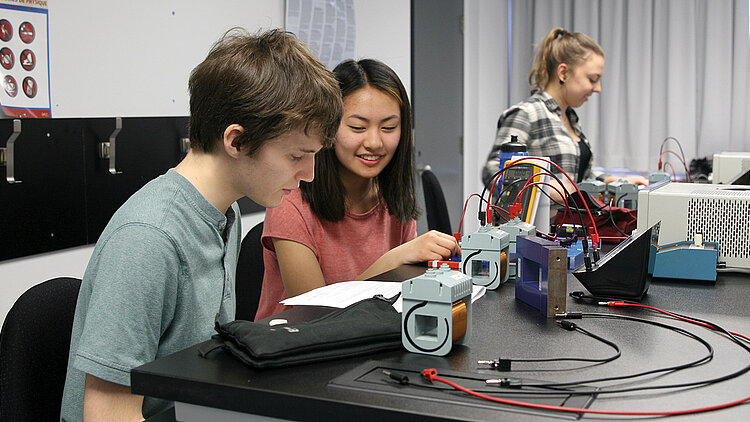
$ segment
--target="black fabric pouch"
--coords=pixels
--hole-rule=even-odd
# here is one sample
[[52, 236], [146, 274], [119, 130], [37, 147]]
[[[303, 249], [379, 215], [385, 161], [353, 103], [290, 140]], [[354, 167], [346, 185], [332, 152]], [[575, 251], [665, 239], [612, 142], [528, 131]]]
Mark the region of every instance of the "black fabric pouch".
[[314, 362], [361, 355], [381, 351], [397, 349], [401, 347], [401, 316], [393, 307], [391, 301], [380, 296], [376, 296], [335, 311], [315, 320], [297, 323], [289, 323], [271, 326], [265, 323], [237, 320], [224, 324], [216, 324], [216, 330], [219, 334], [214, 336], [212, 342], [204, 343], [199, 350], [204, 357], [212, 350], [223, 347], [246, 364], [258, 368], [269, 368]]

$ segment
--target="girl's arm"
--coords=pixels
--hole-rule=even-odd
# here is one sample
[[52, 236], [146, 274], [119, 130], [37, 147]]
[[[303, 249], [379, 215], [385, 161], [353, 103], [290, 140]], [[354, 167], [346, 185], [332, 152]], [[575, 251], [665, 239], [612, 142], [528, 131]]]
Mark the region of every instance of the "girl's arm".
[[293, 241], [276, 238], [272, 238], [275, 249], [281, 275], [288, 297], [293, 297], [325, 285], [325, 281], [318, 261], [313, 251], [303, 244]]
[[432, 230], [412, 240], [394, 248], [384, 254], [358, 277], [359, 280], [364, 280], [374, 276], [393, 269], [405, 264], [411, 264], [420, 263], [432, 260], [439, 260], [448, 258], [460, 252], [458, 244], [454, 237], [435, 230]]

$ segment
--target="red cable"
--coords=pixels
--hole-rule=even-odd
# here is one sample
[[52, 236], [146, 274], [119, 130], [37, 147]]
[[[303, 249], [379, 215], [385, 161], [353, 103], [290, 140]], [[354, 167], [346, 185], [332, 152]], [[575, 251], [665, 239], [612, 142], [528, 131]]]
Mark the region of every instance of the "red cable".
[[[490, 208], [494, 211], [501, 211], [510, 216], [511, 212], [499, 206], [495, 205], [490, 205]], [[502, 214], [498, 213], [498, 216], [503, 219], [507, 222], [509, 221], [508, 218], [504, 217]]]
[[[591, 236], [592, 240], [592, 246], [598, 249], [600, 237], [594, 220], [587, 203], [584, 199], [583, 195], [576, 184], [564, 170], [558, 165], [550, 160], [539, 157], [525, 157], [510, 162], [506, 162], [505, 167], [506, 168], [510, 165], [525, 161], [530, 161], [537, 160], [548, 163], [558, 169], [568, 180], [576, 190], [583, 203], [590, 218], [595, 235]], [[492, 198], [492, 192], [500, 176], [504, 172], [499, 172], [494, 181], [490, 190], [490, 198]], [[489, 205], [487, 208], [487, 218], [489, 223], [491, 223], [491, 217]], [[549, 172], [546, 169], [542, 171], [545, 171]], [[488, 206], [490, 202], [488, 201]]]
[[[567, 196], [563, 195], [559, 189], [555, 186], [550, 183], [546, 182], [538, 182], [528, 183], [528, 181], [520, 191], [519, 191], [513, 203], [523, 203], [520, 201], [522, 193], [528, 188], [538, 185], [545, 185], [556, 191], [565, 202], [565, 208], [563, 218], [564, 222], [565, 217], [570, 209], [568, 201]], [[571, 212], [571, 220], [572, 218], [572, 210]]]
[[592, 223], [593, 228], [595, 233], [596, 239], [592, 239], [592, 243], [594, 248], [598, 248], [599, 240], [599, 234], [595, 224], [594, 225], [594, 220], [587, 203], [584, 199], [583, 195], [576, 184], [564, 170], [559, 166], [555, 163], [550, 160], [538, 157], [527, 157], [518, 159], [507, 164], [513, 164], [524, 161], [529, 161], [538, 160], [543, 162], [547, 162], [559, 170], [568, 180], [577, 191], [588, 213]]
[[[487, 223], [490, 224], [492, 223], [492, 215], [490, 214], [490, 210], [492, 194], [494, 190], [494, 188], [503, 172], [498, 174], [495, 178], [489, 192], [490, 201], [489, 201], [486, 209], [487, 219]], [[551, 173], [545, 169], [540, 169], [540, 172], [532, 175], [528, 180], [527, 178], [526, 185], [529, 181], [538, 176], [551, 175]], [[565, 197], [563, 196], [558, 189], [558, 193], [561, 197]], [[518, 196], [514, 202], [514, 203], [518, 202]], [[516, 163], [515, 162], [510, 163]]]
[[[713, 325], [700, 321], [695, 320], [675, 314], [671, 312], [667, 311], [651, 306], [642, 304], [625, 302], [623, 301], [608, 301], [605, 305], [612, 307], [620, 306], [637, 307], [643, 308], [655, 311], [669, 316], [679, 320], [706, 327], [715, 330], [717, 329]], [[750, 341], [750, 337], [748, 337], [742, 334], [730, 331], [726, 331], [733, 335], [744, 339]]]
[[746, 402], [750, 401], [750, 397], [746, 397], [732, 402], [707, 407], [699, 408], [670, 411], [645, 411], [641, 412], [600, 410], [549, 405], [500, 398], [491, 396], [468, 389], [448, 380], [439, 377], [436, 369], [431, 368], [422, 370], [422, 376], [430, 382], [435, 381], [444, 383], [458, 390], [482, 399], [499, 403], [530, 408], [576, 413], [583, 413], [613, 415], [638, 416], [669, 416], [700, 413], [732, 407]]
[[664, 170], [666, 173], [666, 166], [669, 165], [672, 170], [672, 176], [671, 180], [674, 181], [675, 181], [677, 180], [676, 176], [676, 172], [674, 167], [671, 163], [667, 162], [665, 162], [664, 165]]
[[[492, 194], [497, 183], [499, 179], [504, 173], [504, 169], [503, 168], [503, 172], [499, 172], [494, 179], [491, 187], [489, 193], [489, 199], [487, 202], [488, 206], [486, 208], [486, 220], [487, 224], [492, 224], [492, 215], [490, 212], [490, 205], [492, 201]], [[480, 206], [481, 208], [481, 204], [480, 202]]]
[[[666, 153], [670, 153], [674, 155], [682, 164], [684, 168], [686, 173], [687, 181], [690, 181], [690, 176], [688, 168], [683, 158], [674, 151], [670, 150], [665, 150], [660, 154], [659, 158], [658, 167], [661, 171], [662, 165], [661, 166], [662, 160], [662, 158]], [[674, 174], [674, 166], [672, 166], [673, 172]], [[668, 164], [669, 163], [665, 162], [664, 165]]]

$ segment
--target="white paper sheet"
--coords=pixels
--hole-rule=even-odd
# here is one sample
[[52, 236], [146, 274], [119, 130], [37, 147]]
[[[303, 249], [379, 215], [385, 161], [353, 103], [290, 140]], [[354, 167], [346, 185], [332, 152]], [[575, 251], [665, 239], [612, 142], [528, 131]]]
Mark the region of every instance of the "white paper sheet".
[[[294, 297], [283, 300], [281, 303], [285, 305], [294, 305], [325, 306], [339, 308], [343, 308], [364, 299], [372, 297], [379, 294], [387, 298], [393, 297], [401, 292], [401, 282], [367, 281], [350, 281], [348, 282], [342, 282], [324, 286]], [[472, 303], [483, 296], [486, 291], [486, 287], [474, 285], [472, 292]], [[393, 306], [398, 312], [402, 312], [402, 301], [400, 296]]]

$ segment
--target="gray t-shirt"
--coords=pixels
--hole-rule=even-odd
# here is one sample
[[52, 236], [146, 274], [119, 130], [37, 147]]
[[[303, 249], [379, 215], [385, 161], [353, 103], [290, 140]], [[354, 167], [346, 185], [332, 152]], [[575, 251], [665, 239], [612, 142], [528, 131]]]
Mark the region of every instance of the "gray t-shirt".
[[[214, 332], [214, 324], [217, 314], [221, 324], [235, 319], [235, 272], [241, 240], [240, 212], [235, 202], [225, 216], [205, 199], [189, 181], [172, 169], [165, 174], [154, 179], [137, 192], [116, 212], [99, 238], [84, 276], [77, 303], [61, 415], [62, 421], [81, 421], [83, 417], [83, 393], [86, 373], [114, 383], [130, 386], [130, 369], [209, 339]], [[145, 397], [143, 408], [145, 418], [172, 406], [170, 402]]]

